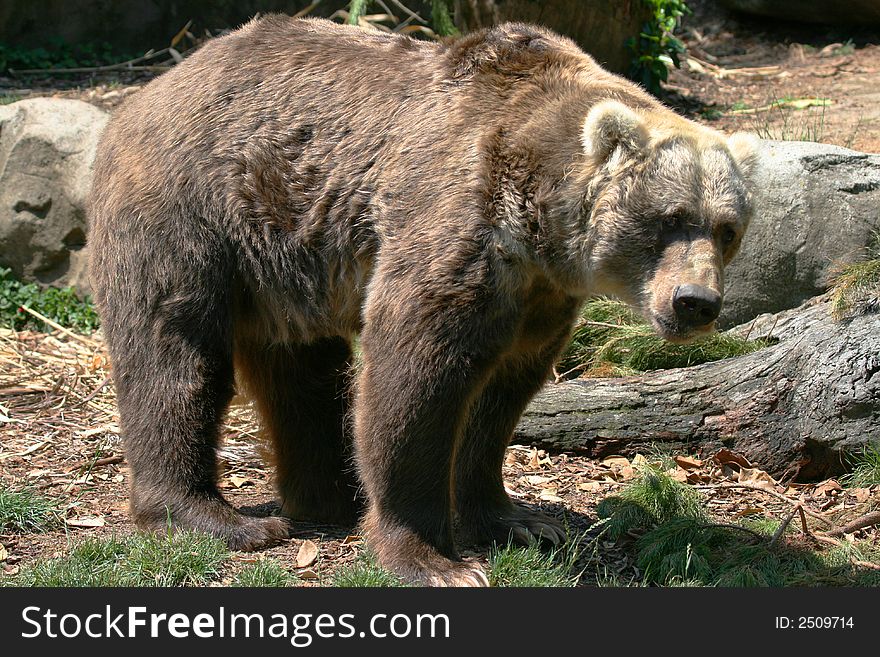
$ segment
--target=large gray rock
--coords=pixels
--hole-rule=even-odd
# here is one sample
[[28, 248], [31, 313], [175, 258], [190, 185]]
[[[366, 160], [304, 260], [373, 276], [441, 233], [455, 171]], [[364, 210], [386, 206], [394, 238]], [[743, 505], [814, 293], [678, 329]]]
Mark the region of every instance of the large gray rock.
[[746, 322], [762, 313], [771, 313], [796, 306], [825, 289], [836, 266], [860, 259], [880, 231], [880, 156], [861, 153], [838, 147], [808, 142], [785, 142], [765, 141], [757, 184], [755, 216], [744, 240], [740, 253], [727, 270], [724, 312], [720, 323], [725, 326]]
[[84, 292], [88, 291], [85, 246], [87, 229], [84, 205], [91, 178], [91, 167], [97, 143], [108, 117], [105, 112], [85, 102], [64, 99], [34, 98], [0, 107], [0, 266], [10, 267], [18, 278], [56, 285], [74, 285]]

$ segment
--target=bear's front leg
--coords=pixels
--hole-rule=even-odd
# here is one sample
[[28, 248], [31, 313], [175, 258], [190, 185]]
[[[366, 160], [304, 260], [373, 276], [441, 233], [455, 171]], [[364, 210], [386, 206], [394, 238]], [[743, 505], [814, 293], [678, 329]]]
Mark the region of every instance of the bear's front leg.
[[561, 308], [553, 308], [546, 316], [559, 318], [555, 325], [546, 327], [546, 338], [528, 349], [515, 349], [495, 368], [489, 381], [473, 406], [457, 452], [455, 465], [456, 507], [461, 530], [466, 538], [475, 542], [505, 544], [511, 541], [526, 546], [536, 540], [558, 545], [566, 540], [565, 531], [560, 522], [535, 510], [513, 503], [504, 488], [502, 470], [505, 453], [517, 422], [530, 400], [548, 380], [554, 362], [567, 341], [570, 333], [570, 318], [579, 306], [576, 300]]
[[382, 565], [409, 582], [438, 586], [484, 586], [489, 583], [479, 565], [461, 560], [453, 542], [453, 470], [457, 446], [469, 412], [510, 334], [511, 316], [491, 300], [479, 299], [464, 304], [430, 294], [399, 296], [390, 286], [381, 297], [369, 300], [362, 337], [363, 365], [358, 377], [355, 410], [355, 438], [358, 467], [370, 503], [363, 523], [367, 541]]

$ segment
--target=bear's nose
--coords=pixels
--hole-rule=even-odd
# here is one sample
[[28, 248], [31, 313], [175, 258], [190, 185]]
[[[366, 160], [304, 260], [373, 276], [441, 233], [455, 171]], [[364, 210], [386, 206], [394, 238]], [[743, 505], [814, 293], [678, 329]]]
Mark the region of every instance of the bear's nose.
[[690, 327], [697, 327], [706, 325], [717, 319], [722, 307], [722, 296], [717, 292], [707, 287], [693, 284], [686, 284], [677, 287], [674, 292], [672, 302], [674, 311], [679, 322], [683, 325]]

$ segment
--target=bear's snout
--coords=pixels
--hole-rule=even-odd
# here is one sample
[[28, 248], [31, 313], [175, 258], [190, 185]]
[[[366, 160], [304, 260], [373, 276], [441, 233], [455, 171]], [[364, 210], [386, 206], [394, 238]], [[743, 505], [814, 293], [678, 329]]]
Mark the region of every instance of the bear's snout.
[[720, 313], [722, 305], [722, 295], [709, 287], [693, 284], [678, 285], [674, 290], [672, 303], [676, 318], [682, 327], [695, 328], [706, 326], [715, 321]]

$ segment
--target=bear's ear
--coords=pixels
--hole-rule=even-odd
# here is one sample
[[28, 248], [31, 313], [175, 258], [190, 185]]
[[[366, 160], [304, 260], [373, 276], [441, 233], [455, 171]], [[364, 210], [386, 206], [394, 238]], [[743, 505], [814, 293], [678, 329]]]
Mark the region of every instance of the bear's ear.
[[649, 135], [643, 120], [635, 111], [617, 101], [609, 100], [598, 103], [590, 110], [583, 124], [581, 140], [586, 153], [597, 163], [605, 163], [616, 149], [620, 148], [632, 153], [640, 152], [648, 143]]
[[737, 132], [730, 136], [727, 141], [728, 148], [735, 161], [740, 170], [746, 178], [752, 178], [756, 170], [759, 161], [761, 148], [760, 141], [756, 135], [744, 132]]

